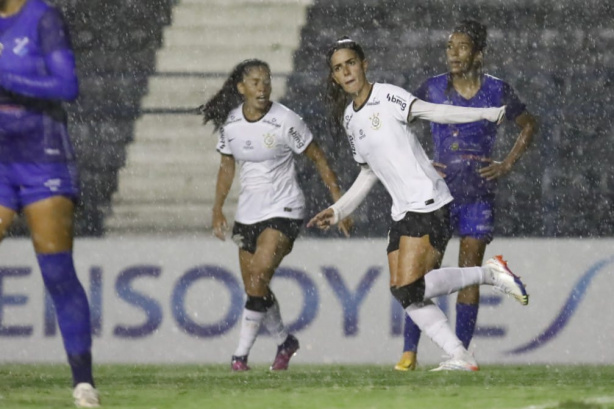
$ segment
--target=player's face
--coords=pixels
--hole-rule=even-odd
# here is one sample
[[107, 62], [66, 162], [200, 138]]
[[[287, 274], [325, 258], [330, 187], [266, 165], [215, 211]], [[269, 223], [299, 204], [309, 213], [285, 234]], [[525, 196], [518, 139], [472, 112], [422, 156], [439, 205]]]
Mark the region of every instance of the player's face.
[[452, 74], [467, 74], [476, 68], [480, 52], [474, 52], [472, 39], [468, 35], [460, 33], [453, 33], [449, 38], [446, 50], [447, 62], [449, 70]]
[[334, 52], [331, 58], [330, 63], [331, 74], [334, 81], [341, 86], [344, 91], [351, 95], [358, 95], [368, 84], [366, 77], [367, 61], [361, 60], [354, 50], [342, 48]]
[[251, 68], [246, 75], [244, 75], [242, 82], [239, 83], [237, 87], [239, 92], [243, 97], [245, 106], [250, 109], [257, 111], [266, 111], [270, 104], [270, 96], [272, 91], [270, 73], [266, 67], [261, 66]]

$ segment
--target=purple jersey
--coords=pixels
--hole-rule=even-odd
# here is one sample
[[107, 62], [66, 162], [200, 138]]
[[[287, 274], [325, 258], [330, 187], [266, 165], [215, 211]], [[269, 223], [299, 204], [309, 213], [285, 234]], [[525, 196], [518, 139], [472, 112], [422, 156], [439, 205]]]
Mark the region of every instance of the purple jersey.
[[78, 83], [75, 70], [74, 57], [64, 22], [58, 10], [41, 0], [28, 0], [17, 14], [6, 18], [0, 18], [0, 162], [38, 163], [69, 162], [74, 159], [73, 151], [66, 128], [66, 115], [60, 101], [74, 99], [78, 92]]
[[[445, 170], [446, 175], [445, 180], [456, 202], [473, 202], [481, 200], [493, 200], [497, 181], [488, 181], [480, 176], [478, 170], [487, 164], [478, 158], [490, 158], [497, 131], [497, 124], [483, 120], [466, 124], [443, 124], [431, 123], [431, 131], [435, 147], [434, 161], [442, 163], [447, 166]], [[489, 75], [483, 75], [481, 88], [472, 99], [466, 99], [455, 91], [449, 74], [443, 74], [428, 79], [414, 93], [418, 98], [431, 103], [480, 108], [506, 106], [506, 118], [512, 121], [525, 111], [525, 106], [516, 95], [511, 86], [502, 80]]]

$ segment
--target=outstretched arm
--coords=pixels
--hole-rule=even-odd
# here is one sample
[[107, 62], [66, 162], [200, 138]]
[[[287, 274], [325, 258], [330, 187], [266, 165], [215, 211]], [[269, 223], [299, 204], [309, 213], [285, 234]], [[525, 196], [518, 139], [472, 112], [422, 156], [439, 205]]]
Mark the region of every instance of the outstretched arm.
[[215, 199], [212, 211], [212, 226], [214, 235], [221, 240], [225, 240], [225, 233], [228, 229], [227, 222], [222, 210], [224, 203], [233, 183], [235, 172], [235, 160], [233, 156], [222, 154], [217, 178]]
[[[312, 160], [322, 180], [328, 189], [334, 202], [337, 202], [342, 196], [337, 180], [337, 178], [335, 174], [328, 164], [327, 160], [323, 151], [315, 141], [312, 141], [305, 150], [304, 153], [310, 160]], [[350, 219], [346, 219], [340, 223], [339, 228], [347, 238], [349, 236], [349, 232], [352, 223]]]
[[378, 179], [375, 174], [368, 165], [363, 165], [358, 176], [348, 191], [334, 204], [330, 207], [322, 211], [312, 218], [307, 225], [307, 227], [315, 226], [326, 231], [332, 225], [342, 220], [353, 212], [364, 199], [375, 183]]
[[505, 159], [501, 162], [493, 162], [479, 171], [480, 175], [488, 180], [492, 180], [505, 175], [510, 172], [513, 166], [520, 157], [522, 156], [529, 146], [537, 129], [537, 121], [531, 114], [526, 111], [517, 117], [515, 121], [517, 125], [521, 130], [513, 147]]
[[413, 101], [408, 114], [408, 122], [411, 122], [415, 117], [437, 123], [448, 124], [468, 123], [483, 120], [499, 123], [502, 121], [505, 111], [505, 106], [501, 107], [485, 108], [471, 108], [440, 104], [434, 104], [417, 99]]

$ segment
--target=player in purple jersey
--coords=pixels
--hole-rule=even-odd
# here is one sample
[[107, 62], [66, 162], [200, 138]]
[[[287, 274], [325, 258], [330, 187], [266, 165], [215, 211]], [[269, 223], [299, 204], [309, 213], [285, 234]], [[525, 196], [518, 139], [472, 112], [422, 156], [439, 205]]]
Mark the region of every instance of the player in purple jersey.
[[[513, 148], [502, 162], [494, 161], [491, 154], [496, 137], [497, 127], [488, 121], [454, 125], [431, 123], [431, 131], [434, 143], [434, 164], [442, 174], [454, 198], [450, 208], [450, 224], [460, 239], [459, 267], [482, 266], [486, 246], [493, 239], [494, 219], [494, 202], [497, 179], [510, 172], [514, 164], [527, 149], [536, 130], [536, 120], [526, 109], [509, 84], [497, 78], [483, 73], [484, 50], [486, 46], [487, 30], [485, 26], [473, 20], [464, 20], [455, 27], [447, 42], [446, 53], [449, 72], [427, 79], [414, 94], [419, 98], [434, 103], [468, 107], [493, 107], [506, 105], [506, 119], [515, 122], [521, 131]], [[456, 334], [467, 349], [474, 334], [479, 306], [479, 286], [470, 286], [458, 292], [456, 308]], [[415, 369], [420, 330], [407, 315], [404, 334], [404, 353], [394, 369], [403, 371]]]
[[75, 62], [66, 27], [59, 11], [42, 0], [0, 0], [0, 238], [3, 238], [18, 212], [22, 212], [29, 226], [36, 255], [46, 289], [54, 303], [57, 319], [72, 372], [75, 404], [80, 407], [98, 407], [99, 401], [92, 374], [90, 312], [86, 294], [76, 275], [72, 257], [74, 205], [79, 193], [73, 150], [67, 132], [66, 115], [61, 102], [75, 100], [78, 94], [78, 81], [75, 70]]

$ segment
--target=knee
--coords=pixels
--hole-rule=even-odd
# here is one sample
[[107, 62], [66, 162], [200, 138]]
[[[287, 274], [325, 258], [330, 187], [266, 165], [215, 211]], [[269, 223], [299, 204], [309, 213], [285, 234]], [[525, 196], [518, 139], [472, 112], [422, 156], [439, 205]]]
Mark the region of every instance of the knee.
[[251, 286], [256, 288], [263, 289], [268, 286], [271, 278], [273, 274], [273, 272], [270, 266], [263, 265], [257, 264], [253, 264], [249, 266], [248, 273], [249, 280]]
[[399, 301], [403, 308], [406, 308], [412, 304], [424, 301], [425, 287], [425, 281], [423, 276], [420, 279], [408, 285], [400, 287], [391, 287], [390, 291], [397, 301]]

